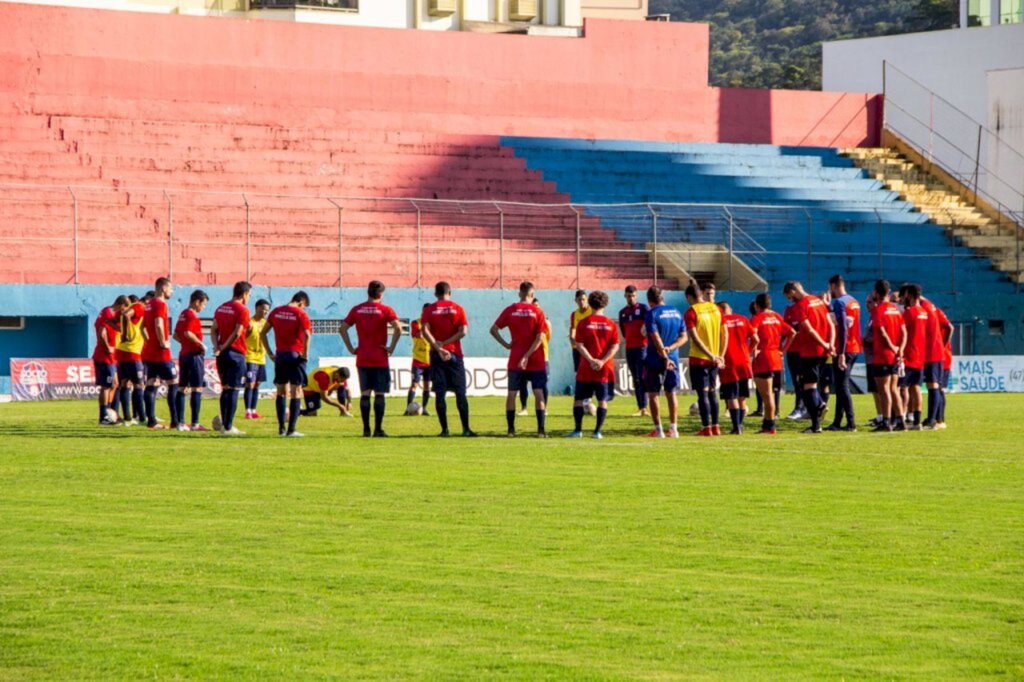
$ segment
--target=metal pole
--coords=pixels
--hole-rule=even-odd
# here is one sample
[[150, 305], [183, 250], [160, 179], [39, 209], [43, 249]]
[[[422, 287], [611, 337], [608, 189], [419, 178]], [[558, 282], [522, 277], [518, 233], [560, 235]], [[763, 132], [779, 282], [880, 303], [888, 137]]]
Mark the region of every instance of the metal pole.
[[73, 283], [77, 284], [79, 280], [79, 248], [78, 225], [78, 209], [77, 198], [72, 188], [69, 185], [68, 190], [71, 195], [73, 203]]
[[733, 272], [734, 248], [734, 219], [727, 207], [723, 207], [723, 208], [728, 216], [729, 223], [728, 244], [728, 263], [727, 267], [728, 277], [726, 288], [731, 288], [732, 284]]
[[575, 253], [576, 251], [576, 285], [578, 289], [581, 285], [580, 279], [581, 263], [581, 223], [580, 214], [574, 206], [570, 206], [576, 216]]
[[976, 160], [974, 172], [974, 203], [977, 204], [980, 164], [980, 155], [983, 130], [983, 126], [979, 123], [978, 130], [978, 134], [976, 152]]
[[884, 229], [881, 217], [877, 209], [874, 209], [878, 226], [878, 279], [884, 279]]
[[343, 287], [343, 250], [342, 246], [343, 236], [343, 210], [342, 206], [332, 199], [328, 197], [328, 201], [337, 208], [338, 242], [338, 288]]
[[928, 160], [930, 166], [933, 158], [934, 130], [934, 118], [935, 96], [934, 92], [930, 92], [930, 102], [929, 125]]
[[[951, 293], [956, 295], [956, 237], [950, 238], [951, 250]], [[954, 219], [952, 226], [955, 232], [956, 228], [956, 223]]]
[[416, 262], [416, 287], [421, 287], [422, 256], [422, 234], [421, 209], [416, 205], [416, 241], [417, 245]]
[[808, 278], [807, 285], [809, 288], [813, 288], [813, 237], [812, 233], [813, 227], [813, 220], [810, 214], [805, 209], [805, 214], [807, 217], [808, 230], [807, 228], [807, 248], [808, 252], [807, 267]]
[[647, 208], [652, 216], [652, 233], [653, 247], [652, 260], [653, 266], [652, 283], [657, 285], [658, 279], [658, 226], [657, 213], [650, 204], [646, 204]]
[[494, 207], [498, 210], [499, 216], [499, 289], [503, 289], [504, 259], [504, 214], [501, 208], [496, 203]]
[[250, 280], [251, 276], [251, 231], [250, 206], [245, 194], [242, 194], [243, 201], [245, 204], [246, 240], [246, 281]]
[[173, 280], [173, 204], [172, 200], [167, 192], [163, 189], [163, 194], [168, 205], [168, 278]]

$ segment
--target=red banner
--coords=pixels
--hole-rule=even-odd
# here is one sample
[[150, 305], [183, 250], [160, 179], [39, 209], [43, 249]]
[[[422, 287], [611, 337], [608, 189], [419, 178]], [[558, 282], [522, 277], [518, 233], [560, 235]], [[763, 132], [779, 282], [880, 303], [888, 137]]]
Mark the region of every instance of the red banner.
[[[92, 359], [12, 359], [10, 361], [12, 401], [40, 401], [57, 400], [96, 399], [101, 388], [95, 385], [95, 373]], [[203, 394], [210, 397], [220, 395], [220, 382], [215, 367], [215, 359], [207, 358], [205, 362], [206, 386]], [[167, 390], [162, 385], [158, 391], [162, 396]]]

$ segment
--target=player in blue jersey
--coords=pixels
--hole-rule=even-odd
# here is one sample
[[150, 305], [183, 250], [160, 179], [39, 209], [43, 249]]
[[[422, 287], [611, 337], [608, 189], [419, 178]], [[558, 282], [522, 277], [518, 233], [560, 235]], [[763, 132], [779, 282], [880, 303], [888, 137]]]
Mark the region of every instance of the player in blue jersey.
[[[647, 297], [650, 309], [646, 317], [644, 331], [649, 341], [644, 367], [644, 388], [647, 392], [649, 408], [655, 429], [647, 435], [654, 438], [678, 437], [678, 404], [677, 395], [681, 382], [678, 351], [688, 340], [681, 313], [673, 307], [665, 305], [663, 293], [658, 286], [648, 288]], [[667, 435], [662, 426], [659, 393], [664, 390], [668, 406], [670, 426]]]

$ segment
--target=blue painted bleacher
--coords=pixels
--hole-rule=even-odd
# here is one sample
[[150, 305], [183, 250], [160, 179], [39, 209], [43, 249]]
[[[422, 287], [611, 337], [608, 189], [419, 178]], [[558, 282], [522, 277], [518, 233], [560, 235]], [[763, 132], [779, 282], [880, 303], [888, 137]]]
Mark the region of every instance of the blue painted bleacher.
[[[746, 240], [733, 245], [737, 252], [749, 251], [748, 261], [775, 288], [788, 278], [811, 279], [813, 289], [822, 289], [826, 278], [836, 272], [843, 272], [856, 290], [866, 290], [879, 275], [898, 281], [919, 281], [929, 292], [949, 291], [954, 277], [962, 285], [969, 282], [1010, 292], [1013, 285], [985, 259], [948, 239], [942, 227], [927, 222], [927, 217], [833, 149], [763, 145], [640, 142], [627, 141], [505, 137], [502, 144], [512, 147], [517, 155], [579, 204], [723, 204]], [[722, 243], [727, 221], [724, 211], [698, 206], [659, 207], [658, 242]], [[639, 246], [652, 240], [652, 221], [634, 208], [608, 206], [588, 209], [621, 238]], [[809, 243], [815, 256], [807, 258]]]

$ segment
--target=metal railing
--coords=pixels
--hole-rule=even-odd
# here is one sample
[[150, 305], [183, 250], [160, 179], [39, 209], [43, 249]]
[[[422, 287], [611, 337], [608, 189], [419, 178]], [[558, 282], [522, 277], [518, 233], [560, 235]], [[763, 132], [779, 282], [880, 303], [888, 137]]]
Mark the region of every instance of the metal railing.
[[787, 279], [802, 279], [814, 290], [823, 289], [827, 278], [838, 271], [861, 283], [881, 277], [929, 282], [932, 291], [955, 292], [977, 277], [998, 277], [990, 263], [933, 225], [905, 222], [925, 219], [907, 210], [895, 219], [890, 211], [849, 211], [850, 220], [809, 207], [702, 204], [538, 204], [410, 198], [325, 197], [151, 189], [0, 185], [0, 247], [5, 255], [0, 277], [4, 281], [91, 283], [146, 282], [166, 273], [183, 285], [229, 284], [243, 278], [262, 285], [361, 286], [372, 276], [398, 287], [429, 287], [438, 279], [451, 279], [461, 288], [514, 288], [525, 278], [544, 288], [570, 288], [656, 282], [672, 287], [687, 276], [715, 279], [721, 289], [776, 289]]

